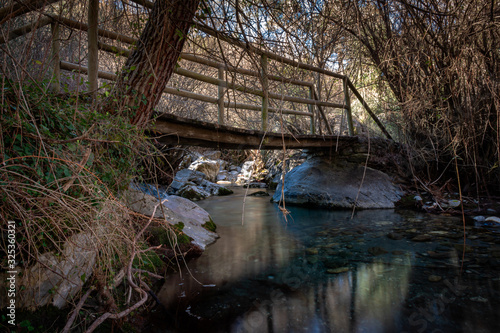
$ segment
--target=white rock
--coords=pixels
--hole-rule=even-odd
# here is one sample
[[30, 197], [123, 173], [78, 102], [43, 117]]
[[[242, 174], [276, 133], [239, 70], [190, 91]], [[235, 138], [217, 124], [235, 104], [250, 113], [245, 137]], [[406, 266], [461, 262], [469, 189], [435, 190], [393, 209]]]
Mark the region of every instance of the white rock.
[[495, 216], [492, 216], [485, 219], [486, 222], [491, 222], [500, 223], [500, 218]]
[[[213, 243], [219, 236], [215, 233], [204, 228], [202, 225], [211, 220], [209, 214], [196, 204], [189, 200], [178, 196], [166, 196], [166, 201], [163, 202], [163, 209], [156, 209], [155, 217], [160, 218], [164, 217], [169, 224], [175, 224], [182, 222], [184, 226], [183, 232], [194, 240], [191, 242], [203, 249], [209, 244]], [[151, 216], [155, 206], [159, 204], [159, 199], [130, 187], [123, 197], [125, 201], [132, 210], [145, 215]]]
[[483, 222], [487, 219], [483, 216], [477, 216], [473, 218], [475, 221], [479, 222]]

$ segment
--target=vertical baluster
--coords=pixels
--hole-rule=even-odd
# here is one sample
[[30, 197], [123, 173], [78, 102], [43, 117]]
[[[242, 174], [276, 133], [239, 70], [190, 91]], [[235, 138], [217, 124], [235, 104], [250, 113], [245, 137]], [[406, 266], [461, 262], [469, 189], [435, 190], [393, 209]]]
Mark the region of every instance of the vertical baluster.
[[98, 85], [98, 20], [99, 4], [99, 0], [89, 0], [88, 19], [88, 23], [89, 27], [88, 32], [88, 50], [89, 54], [88, 59], [88, 72], [89, 90], [94, 98], [95, 99], [97, 93]]
[[51, 78], [51, 90], [55, 93], [60, 93], [60, 76], [61, 72], [60, 67], [60, 28], [58, 22], [51, 22], [51, 32], [52, 36], [51, 43], [51, 61], [52, 59], [51, 69], [52, 73]]
[[267, 77], [268, 69], [268, 60], [267, 56], [263, 55], [261, 57], [261, 67], [262, 89], [263, 93], [262, 102], [262, 112], [261, 116], [262, 124], [262, 131], [267, 131], [268, 123], [268, 109], [269, 105], [268, 88], [269, 88], [268, 81], [268, 75]]
[[224, 89], [225, 72], [224, 67], [222, 67], [222, 66], [218, 68], [218, 77], [219, 81], [218, 88], [218, 123], [222, 125], [223, 124], [224, 124]]
[[352, 116], [351, 106], [349, 90], [347, 78], [344, 78], [343, 81], [344, 97], [345, 113], [346, 111], [348, 129], [349, 135], [352, 136], [354, 135], [354, 130]]

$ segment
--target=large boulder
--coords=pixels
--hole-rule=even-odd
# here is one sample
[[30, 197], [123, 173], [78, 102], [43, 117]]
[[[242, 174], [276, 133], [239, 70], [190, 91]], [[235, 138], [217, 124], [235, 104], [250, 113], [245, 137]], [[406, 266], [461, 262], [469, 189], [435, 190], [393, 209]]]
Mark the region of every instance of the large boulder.
[[217, 176], [220, 170], [221, 164], [220, 160], [214, 160], [208, 159], [204, 157], [201, 157], [195, 161], [190, 165], [188, 169], [201, 172], [206, 175], [206, 177], [209, 181], [214, 182], [217, 180]]
[[[367, 209], [382, 208], [394, 208], [395, 204], [401, 197], [403, 193], [397, 186], [393, 184], [390, 177], [383, 172], [356, 164], [343, 161], [333, 162], [323, 157], [313, 157], [296, 167], [285, 175], [284, 194], [286, 204], [290, 204], [334, 208], [352, 208], [355, 203], [357, 208]], [[279, 202], [282, 196], [281, 189], [281, 180], [273, 197], [273, 202]]]
[[162, 201], [163, 207], [159, 207], [156, 211], [154, 217], [159, 218], [165, 218], [167, 222], [173, 225], [182, 222], [184, 226], [183, 233], [192, 238], [192, 243], [204, 250], [206, 246], [214, 242], [220, 236], [206, 228], [207, 221], [209, 225], [213, 223], [208, 213], [203, 209], [191, 201], [187, 199], [174, 195], [164, 196], [160, 199], [135, 188], [131, 187], [124, 196], [126, 202], [129, 208], [136, 212], [149, 216], [151, 216], [156, 206]]

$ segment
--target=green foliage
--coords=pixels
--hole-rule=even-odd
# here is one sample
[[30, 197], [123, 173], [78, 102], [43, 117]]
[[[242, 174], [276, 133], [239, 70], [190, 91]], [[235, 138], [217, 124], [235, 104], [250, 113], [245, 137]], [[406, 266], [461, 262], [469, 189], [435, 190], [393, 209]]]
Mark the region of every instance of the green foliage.
[[209, 221], [208, 221], [204, 224], [201, 226], [208, 230], [214, 232], [215, 232], [217, 227], [216, 226], [216, 225], [210, 217]]
[[158, 255], [157, 253], [152, 250], [150, 250], [139, 254], [134, 258], [133, 263], [133, 268], [141, 269], [149, 271], [154, 272], [164, 267], [164, 263]]

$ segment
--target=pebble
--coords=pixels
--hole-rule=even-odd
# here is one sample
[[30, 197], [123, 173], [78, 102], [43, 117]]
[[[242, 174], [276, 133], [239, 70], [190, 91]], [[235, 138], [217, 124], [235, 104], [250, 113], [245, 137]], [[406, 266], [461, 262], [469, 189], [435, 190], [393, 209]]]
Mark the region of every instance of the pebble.
[[387, 237], [390, 239], [395, 240], [400, 240], [404, 238], [404, 236], [400, 234], [392, 232], [388, 234], [387, 233]]
[[488, 299], [481, 297], [482, 296], [478, 296], [476, 297], [471, 297], [470, 299], [471, 301], [484, 303], [488, 302]]
[[418, 235], [412, 238], [411, 240], [417, 242], [424, 242], [431, 241], [433, 237], [427, 234], [420, 234], [422, 235]]
[[375, 256], [384, 254], [388, 253], [388, 251], [381, 247], [372, 247], [368, 249], [368, 251], [369, 253]]
[[479, 222], [483, 222], [487, 219], [483, 216], [477, 216], [473, 218], [475, 221]]
[[317, 252], [319, 252], [317, 248], [308, 248], [305, 250], [307, 254], [311, 255], [315, 255], [319, 253]]
[[351, 269], [348, 267], [338, 267], [340, 268], [331, 269], [327, 269], [327, 273], [332, 274], [337, 274], [349, 271]]
[[442, 277], [437, 275], [430, 275], [428, 278], [429, 281], [432, 282], [438, 282], [442, 280]]

